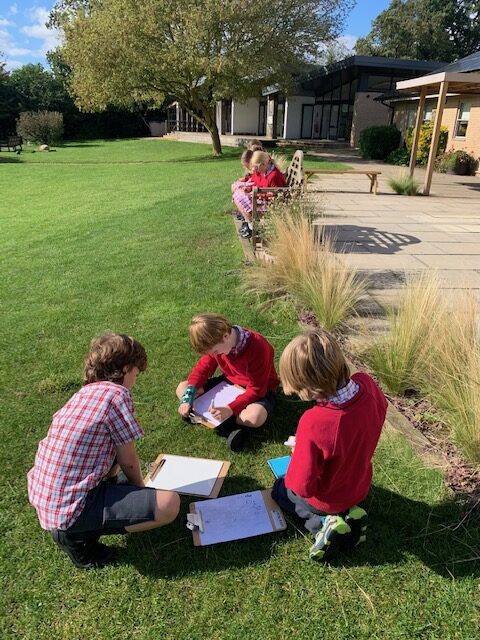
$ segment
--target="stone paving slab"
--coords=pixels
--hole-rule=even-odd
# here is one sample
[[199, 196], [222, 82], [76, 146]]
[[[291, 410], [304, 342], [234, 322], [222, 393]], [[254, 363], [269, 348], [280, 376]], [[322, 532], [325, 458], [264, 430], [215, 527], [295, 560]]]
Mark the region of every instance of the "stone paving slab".
[[[378, 195], [368, 194], [368, 181], [364, 176], [326, 175], [317, 176], [312, 180], [311, 189], [320, 189], [309, 196], [316, 201], [323, 212], [319, 222], [335, 236], [337, 250], [350, 252], [341, 258], [373, 278], [372, 295], [394, 300], [403, 282], [398, 273], [418, 272], [435, 269], [444, 283], [446, 296], [453, 300], [462, 295], [467, 288], [472, 288], [480, 302], [480, 176], [470, 177], [434, 174], [430, 197], [408, 197], [395, 195], [388, 185], [388, 178], [404, 173], [406, 169], [362, 160], [352, 151], [333, 150], [326, 153], [317, 154], [328, 160], [347, 163], [355, 169], [381, 171]], [[421, 185], [425, 174], [424, 170], [416, 168], [415, 177]]]

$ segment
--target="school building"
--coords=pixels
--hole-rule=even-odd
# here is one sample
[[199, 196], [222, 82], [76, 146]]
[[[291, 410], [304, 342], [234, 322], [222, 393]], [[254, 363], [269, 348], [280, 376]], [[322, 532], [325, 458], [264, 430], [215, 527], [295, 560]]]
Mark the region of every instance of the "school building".
[[480, 51], [467, 57], [442, 67], [412, 83], [400, 82], [394, 92], [381, 97], [383, 103], [389, 104], [393, 111], [393, 121], [404, 135], [406, 129], [415, 125], [417, 112], [422, 98], [422, 86], [424, 94], [421, 117], [422, 123], [434, 121], [438, 108], [440, 84], [432, 82], [437, 75], [445, 83], [447, 83], [440, 124], [448, 128], [448, 136], [447, 149], [464, 150], [478, 158], [480, 154], [480, 84], [477, 77], [480, 72]]
[[[242, 137], [262, 137], [274, 140], [337, 141], [356, 146], [361, 129], [371, 126], [390, 123], [392, 119], [392, 106], [374, 99], [394, 90], [397, 82], [422, 76], [439, 68], [443, 64], [434, 62], [354, 55], [336, 63], [318, 68], [300, 77], [291, 95], [285, 96], [277, 86], [266, 87], [260, 96], [241, 102], [233, 98], [217, 103], [217, 126], [223, 137], [222, 142], [228, 145], [228, 137], [233, 145], [241, 143]], [[190, 132], [188, 139], [201, 139], [203, 130], [177, 102], [169, 108], [167, 131], [177, 133]]]

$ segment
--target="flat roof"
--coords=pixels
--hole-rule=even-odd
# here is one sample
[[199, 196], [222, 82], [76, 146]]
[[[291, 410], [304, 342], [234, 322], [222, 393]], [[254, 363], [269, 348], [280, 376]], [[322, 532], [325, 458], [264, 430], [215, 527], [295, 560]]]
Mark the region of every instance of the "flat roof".
[[397, 91], [405, 91], [411, 93], [422, 89], [426, 89], [428, 93], [438, 93], [441, 82], [448, 82], [448, 93], [464, 93], [480, 94], [480, 73], [445, 72], [445, 71], [406, 80], [398, 81], [396, 84]]

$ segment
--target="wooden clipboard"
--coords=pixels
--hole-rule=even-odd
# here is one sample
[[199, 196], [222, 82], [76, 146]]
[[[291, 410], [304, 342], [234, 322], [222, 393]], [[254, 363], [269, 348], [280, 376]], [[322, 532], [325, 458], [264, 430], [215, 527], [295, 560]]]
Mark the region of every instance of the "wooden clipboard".
[[[208, 499], [217, 498], [227, 474], [231, 464], [229, 461], [217, 461], [222, 463], [222, 465], [216, 481], [209, 495], [199, 494], [187, 492], [183, 492], [180, 490], [170, 489], [182, 495], [188, 495]], [[149, 480], [153, 480], [159, 472], [165, 462], [165, 454], [161, 453], [157, 457], [155, 461], [151, 464], [148, 472], [144, 479], [145, 485]], [[201, 458], [193, 458], [199, 460], [212, 461], [211, 459]], [[189, 456], [181, 456], [187, 458]]]
[[[261, 534], [252, 534], [255, 535], [265, 535], [269, 533], [273, 533], [287, 529], [287, 524], [280, 508], [271, 495], [271, 489], [260, 490], [271, 525], [272, 529]], [[204, 524], [200, 514], [197, 512], [196, 503], [190, 503], [189, 507], [189, 511], [197, 520], [199, 527], [192, 530], [192, 534], [194, 546], [203, 546], [201, 540], [200, 533], [203, 533]], [[221, 542], [227, 542], [254, 536], [244, 536], [241, 538], [232, 538]]]

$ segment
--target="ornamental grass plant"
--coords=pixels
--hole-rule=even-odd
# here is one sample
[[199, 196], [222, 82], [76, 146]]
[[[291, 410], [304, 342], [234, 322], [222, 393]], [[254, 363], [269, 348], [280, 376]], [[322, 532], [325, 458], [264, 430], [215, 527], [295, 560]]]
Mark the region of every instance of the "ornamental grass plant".
[[365, 293], [366, 285], [354, 269], [346, 267], [334, 251], [334, 239], [320, 239], [321, 225], [313, 225], [308, 215], [301, 215], [294, 207], [291, 211], [281, 210], [281, 214], [269, 216], [269, 241], [268, 250], [272, 259], [269, 263], [259, 262], [247, 271], [245, 288], [248, 293], [256, 293], [264, 306], [268, 306], [272, 301], [280, 299], [292, 299], [298, 307], [305, 307], [313, 311], [319, 324], [330, 330], [344, 323], [354, 314], [360, 300]]
[[389, 185], [397, 194], [402, 195], [412, 196], [419, 195], [420, 186], [418, 182], [408, 175], [404, 174], [397, 177], [393, 177], [388, 180]]
[[472, 293], [467, 293], [461, 302], [455, 305], [453, 310], [442, 309], [438, 316], [426, 363], [425, 373], [421, 380], [422, 391], [428, 396], [440, 415], [452, 439], [461, 449], [469, 460], [476, 465], [480, 465], [480, 345], [478, 305]]
[[436, 328], [439, 321], [439, 309], [443, 306], [439, 280], [435, 274], [427, 273], [408, 279], [397, 307], [385, 309], [389, 323], [388, 334], [377, 338], [370, 338], [371, 343], [365, 352], [365, 358], [385, 388], [392, 394], [402, 394], [408, 389], [417, 389], [425, 370], [425, 364], [429, 356], [432, 343], [436, 335]]

